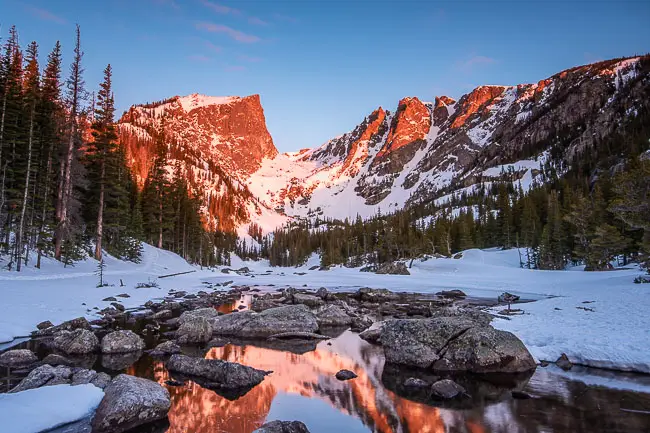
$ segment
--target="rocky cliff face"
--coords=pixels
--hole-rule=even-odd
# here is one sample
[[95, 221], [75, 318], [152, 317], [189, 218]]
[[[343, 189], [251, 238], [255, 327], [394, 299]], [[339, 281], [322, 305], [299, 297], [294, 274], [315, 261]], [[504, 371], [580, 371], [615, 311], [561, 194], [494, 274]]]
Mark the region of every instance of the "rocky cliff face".
[[232, 218], [232, 227], [254, 220], [270, 226], [285, 220], [277, 216], [351, 218], [389, 212], [423, 200], [444, 201], [451, 193], [470, 190], [479, 183], [499, 179], [504, 170], [514, 171], [525, 189], [531, 186], [541, 164], [549, 160], [551, 152], [567, 161], [597, 145], [601, 139], [613, 133], [643, 110], [650, 111], [650, 56], [640, 58], [618, 59], [569, 69], [533, 84], [510, 86], [481, 86], [457, 100], [444, 96], [436, 97], [432, 104], [413, 97], [402, 98], [393, 112], [379, 108], [369, 115], [353, 130], [314, 149], [278, 155], [266, 128], [258, 96], [242, 98], [176, 97], [158, 104], [133, 107], [121, 120], [120, 132], [135, 173], [144, 180], [162, 130], [171, 155], [182, 162], [194, 183], [210, 191], [205, 200], [222, 195], [235, 195], [237, 218]]
[[126, 149], [127, 159], [142, 188], [160, 148], [167, 154], [170, 176], [184, 176], [193, 188], [193, 193], [204, 195], [206, 220], [210, 227], [228, 230], [248, 221], [262, 211], [241, 181], [257, 170], [265, 158], [274, 158], [278, 153], [267, 129], [259, 95], [243, 97], [212, 97], [196, 94], [183, 97], [177, 96], [157, 103], [132, 106], [121, 118], [118, 125], [119, 140]]

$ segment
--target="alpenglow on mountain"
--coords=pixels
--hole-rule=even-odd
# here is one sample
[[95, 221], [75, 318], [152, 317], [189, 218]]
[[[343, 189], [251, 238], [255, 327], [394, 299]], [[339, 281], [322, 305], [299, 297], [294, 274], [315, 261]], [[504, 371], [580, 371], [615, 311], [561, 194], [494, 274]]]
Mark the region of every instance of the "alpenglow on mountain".
[[156, 154], [166, 152], [169, 177], [182, 176], [188, 180], [193, 194], [201, 196], [206, 224], [211, 229], [238, 230], [255, 221], [268, 232], [291, 218], [355, 218], [390, 212], [418, 203], [433, 200], [443, 204], [453, 193], [471, 190], [480, 184], [507, 178], [526, 189], [542, 181], [539, 168], [553, 157], [560, 175], [564, 164], [589, 151], [624, 126], [625, 122], [650, 108], [650, 56], [611, 60], [565, 70], [537, 83], [512, 86], [480, 86], [456, 100], [443, 95], [425, 103], [416, 97], [404, 97], [392, 111], [380, 107], [367, 116], [354, 130], [335, 138], [316, 148], [279, 154], [267, 129], [259, 95], [243, 97], [177, 96], [156, 103], [132, 106], [120, 119], [118, 127], [121, 143], [126, 149], [129, 164], [140, 185], [144, 183]]

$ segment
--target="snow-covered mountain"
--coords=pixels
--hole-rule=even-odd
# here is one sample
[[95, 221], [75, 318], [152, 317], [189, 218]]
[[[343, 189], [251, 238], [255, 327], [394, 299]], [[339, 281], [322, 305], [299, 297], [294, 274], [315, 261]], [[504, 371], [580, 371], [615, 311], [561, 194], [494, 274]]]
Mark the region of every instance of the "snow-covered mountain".
[[[623, 122], [650, 108], [650, 56], [606, 61], [566, 70], [536, 83], [513, 86], [480, 86], [457, 100], [444, 96], [427, 103], [413, 96], [402, 99], [393, 112], [380, 107], [365, 118], [355, 129], [316, 148], [278, 155], [265, 125], [259, 96], [218, 98], [195, 95], [174, 98], [158, 103], [132, 107], [120, 121], [120, 132], [134, 170], [141, 180], [145, 177], [161, 131], [172, 160], [180, 161], [194, 186], [206, 196], [206, 210], [215, 226], [229, 228], [256, 221], [269, 230], [291, 217], [367, 217], [379, 212], [386, 213], [419, 202], [447, 197], [455, 191], [468, 190], [479, 183], [499, 179], [506, 172], [526, 189], [532, 184], [542, 164], [553, 151], [568, 160], [588, 151], [605, 137], [617, 132]], [[214, 209], [225, 201], [234, 205], [231, 213]]]

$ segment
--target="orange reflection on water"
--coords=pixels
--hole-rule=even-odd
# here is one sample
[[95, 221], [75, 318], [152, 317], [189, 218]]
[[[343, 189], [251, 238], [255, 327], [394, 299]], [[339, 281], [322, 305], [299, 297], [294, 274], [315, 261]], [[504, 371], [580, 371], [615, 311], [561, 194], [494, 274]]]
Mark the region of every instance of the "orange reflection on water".
[[[377, 355], [373, 347], [360, 345], [357, 339], [344, 335], [332, 341], [332, 347], [323, 342], [319, 344], [316, 350], [300, 355], [288, 352], [250, 346], [229, 345], [219, 348], [212, 348], [206, 355], [206, 359], [222, 359], [273, 372], [244, 396], [234, 401], [230, 401], [192, 382], [180, 387], [168, 386], [173, 402], [169, 413], [170, 433], [211, 432], [251, 433], [265, 421], [274, 398], [280, 393], [293, 394], [324, 400], [337, 409], [360, 419], [373, 432], [421, 432], [425, 433], [444, 432], [445, 428], [439, 409], [404, 399], [385, 389], [380, 381], [384, 358]], [[340, 369], [348, 369], [356, 372], [358, 378], [345, 382], [337, 381], [334, 376]], [[154, 378], [162, 384], [171, 377], [159, 361], [154, 367]]]

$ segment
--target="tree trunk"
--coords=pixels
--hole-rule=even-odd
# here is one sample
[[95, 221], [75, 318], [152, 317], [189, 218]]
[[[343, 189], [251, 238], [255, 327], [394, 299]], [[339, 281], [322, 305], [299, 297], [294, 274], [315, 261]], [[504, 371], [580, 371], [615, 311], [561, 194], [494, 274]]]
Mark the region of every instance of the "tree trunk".
[[26, 213], [28, 197], [29, 186], [32, 157], [32, 147], [33, 139], [35, 103], [32, 103], [32, 106], [30, 118], [30, 124], [28, 140], [28, 151], [27, 166], [25, 176], [25, 182], [22, 206], [19, 224], [18, 235], [16, 241], [16, 268], [17, 272], [20, 272], [21, 268], [23, 244], [23, 232], [25, 224], [24, 223]]
[[96, 243], [95, 252], [95, 259], [102, 261], [102, 250], [103, 228], [103, 217], [104, 201], [105, 181], [106, 159], [106, 153], [102, 151], [102, 156], [100, 172], [100, 184], [99, 205], [97, 221]]
[[163, 241], [163, 211], [162, 194], [162, 190], [160, 191], [159, 210], [159, 233], [158, 244], [158, 248], [162, 249]]

